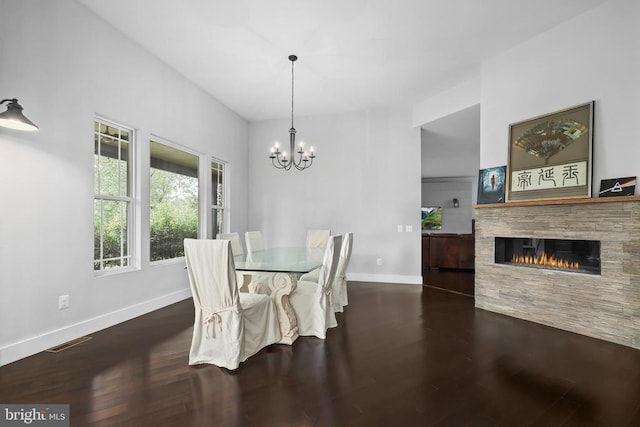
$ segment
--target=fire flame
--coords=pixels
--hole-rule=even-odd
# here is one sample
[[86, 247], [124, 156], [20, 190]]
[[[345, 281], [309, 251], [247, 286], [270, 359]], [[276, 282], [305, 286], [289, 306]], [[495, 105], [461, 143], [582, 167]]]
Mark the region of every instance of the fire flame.
[[540, 266], [575, 270], [579, 269], [579, 262], [570, 262], [566, 260], [560, 258], [556, 258], [553, 256], [545, 253], [540, 256], [530, 256], [532, 255], [518, 256], [514, 255], [511, 260], [511, 262], [519, 264], [526, 264]]

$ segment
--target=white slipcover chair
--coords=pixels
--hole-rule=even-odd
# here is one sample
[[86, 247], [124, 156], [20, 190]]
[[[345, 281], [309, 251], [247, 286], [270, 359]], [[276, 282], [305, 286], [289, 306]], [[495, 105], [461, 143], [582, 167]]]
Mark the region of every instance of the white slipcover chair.
[[262, 235], [261, 231], [249, 231], [245, 233], [245, 241], [248, 253], [250, 253], [264, 250], [264, 244]]
[[336, 273], [342, 237], [341, 235], [330, 236], [328, 242], [319, 276], [319, 280], [314, 282], [299, 280], [296, 288], [289, 297], [289, 302], [295, 313], [298, 327], [299, 336], [315, 336], [325, 340], [327, 328], [337, 327], [336, 317], [331, 305], [331, 285]]
[[[306, 248], [315, 248], [326, 249], [327, 244], [330, 234], [330, 230], [322, 230], [310, 229], [307, 231]], [[320, 268], [318, 268], [308, 273], [305, 274], [299, 279], [307, 281], [317, 282], [319, 278]]]
[[318, 248], [325, 249], [327, 245], [328, 240], [330, 236], [330, 230], [309, 229], [307, 232], [306, 247], [309, 248]]
[[[251, 273], [251, 280], [247, 287], [249, 292], [269, 295], [271, 294], [271, 289], [269, 285], [270, 279], [272, 275], [264, 273]], [[255, 252], [264, 251], [264, 243], [261, 231], [249, 231], [245, 233], [245, 242], [247, 249], [248, 257]]]
[[[236, 231], [231, 233], [218, 233], [216, 237], [217, 239], [228, 240], [231, 242], [231, 248], [233, 256], [237, 256], [244, 255], [244, 251], [240, 237]], [[242, 292], [249, 292], [249, 287], [251, 283], [252, 275], [248, 273], [244, 273], [240, 271], [236, 272], [239, 290]]]
[[[353, 237], [353, 233], [349, 232], [343, 236], [342, 243], [340, 250], [340, 256], [336, 273], [336, 275], [332, 284], [332, 291], [331, 295], [332, 301], [332, 305], [334, 312], [343, 312], [344, 306], [348, 305], [347, 285], [346, 278], [346, 272], [351, 254]], [[320, 269], [316, 269], [301, 276], [300, 280], [315, 282], [319, 281], [319, 275]]]
[[236, 231], [231, 233], [218, 233], [216, 237], [218, 239], [225, 240], [229, 240], [231, 244], [231, 248], [233, 256], [238, 256], [244, 254], [244, 250], [242, 244], [239, 234]]
[[346, 272], [350, 259], [352, 249], [353, 233], [349, 232], [344, 234], [342, 242], [336, 275], [332, 285], [332, 305], [334, 312], [343, 312], [344, 307], [348, 305]]
[[275, 305], [270, 297], [263, 295], [244, 293], [238, 291], [235, 268], [229, 240], [184, 239], [184, 243], [187, 268], [195, 309], [194, 331], [189, 356], [189, 365], [211, 364], [233, 370], [242, 362], [263, 348], [279, 341], [281, 336]]

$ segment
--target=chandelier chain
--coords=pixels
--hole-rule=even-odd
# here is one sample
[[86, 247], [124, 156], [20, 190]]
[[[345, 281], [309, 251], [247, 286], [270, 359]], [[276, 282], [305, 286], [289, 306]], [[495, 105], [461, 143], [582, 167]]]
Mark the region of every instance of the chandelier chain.
[[292, 71], [291, 69], [292, 79], [291, 77], [292, 82], [291, 87], [292, 87], [291, 92], [291, 128], [294, 128], [294, 61], [291, 61], [291, 63]]

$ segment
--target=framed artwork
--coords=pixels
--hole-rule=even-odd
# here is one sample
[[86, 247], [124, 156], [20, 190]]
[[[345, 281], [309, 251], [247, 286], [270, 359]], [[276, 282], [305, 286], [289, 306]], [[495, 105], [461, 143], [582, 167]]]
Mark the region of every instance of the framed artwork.
[[636, 177], [625, 177], [623, 178], [605, 179], [601, 181], [600, 189], [599, 193], [599, 197], [605, 197], [626, 196], [635, 194], [636, 181]]
[[505, 190], [506, 166], [501, 166], [492, 168], [482, 169], [479, 172], [477, 203], [480, 204], [501, 203], [505, 203]]
[[593, 100], [591, 102], [542, 116], [511, 124], [509, 128], [509, 152], [507, 174], [507, 201], [548, 199], [552, 198], [591, 197], [593, 122]]
[[442, 230], [442, 211], [441, 207], [421, 207], [421, 226], [422, 230]]

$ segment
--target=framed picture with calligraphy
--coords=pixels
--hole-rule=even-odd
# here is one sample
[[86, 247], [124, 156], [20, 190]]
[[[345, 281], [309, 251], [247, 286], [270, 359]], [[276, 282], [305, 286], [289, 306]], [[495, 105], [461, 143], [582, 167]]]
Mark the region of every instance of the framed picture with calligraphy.
[[592, 180], [593, 109], [595, 102], [591, 102], [542, 116], [511, 124], [509, 128], [509, 155], [507, 169], [507, 201], [532, 200], [579, 197], [584, 198], [591, 196]]

